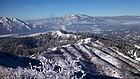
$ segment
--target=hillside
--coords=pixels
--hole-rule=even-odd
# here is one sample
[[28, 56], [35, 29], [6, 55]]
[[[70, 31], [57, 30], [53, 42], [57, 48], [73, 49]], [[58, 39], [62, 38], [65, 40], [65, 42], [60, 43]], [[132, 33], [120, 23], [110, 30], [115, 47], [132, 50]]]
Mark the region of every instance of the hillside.
[[[13, 47], [20, 43], [20, 47], [17, 50], [15, 54], [13, 50], [13, 54], [1, 52], [0, 59], [5, 61], [4, 62], [0, 62], [0, 73], [1, 73], [0, 77], [5, 79], [10, 78], [16, 79], [17, 78], [34, 78], [41, 79], [39, 78], [46, 79], [73, 79], [71, 78], [78, 79], [110, 79], [116, 79], [120, 78], [127, 79], [139, 79], [140, 77], [140, 62], [137, 57], [138, 54], [132, 54], [134, 53], [128, 51], [132, 50], [135, 51], [139, 49], [133, 48], [133, 45], [129, 45], [132, 43], [126, 43], [121, 40], [111, 40], [106, 37], [88, 33], [86, 34], [87, 33], [80, 34], [82, 33], [76, 34], [72, 33], [63, 31], [51, 31], [53, 32], [49, 32], [41, 34], [35, 34], [17, 37], [10, 37], [9, 42], [16, 39], [17, 41], [13, 42], [14, 46], [10, 46], [11, 42], [8, 47]], [[21, 49], [24, 50], [32, 50], [32, 53], [29, 54], [21, 51]], [[119, 42], [120, 44], [118, 45], [122, 45], [122, 48], [116, 46]], [[16, 56], [12, 54], [22, 55], [26, 55], [26, 57], [24, 56]], [[2, 50], [7, 51], [9, 50], [5, 49], [5, 50], [1, 48]], [[3, 40], [7, 39], [7, 37], [6, 38], [2, 38]], [[10, 64], [8, 63], [12, 63], [13, 62], [16, 64]], [[19, 49], [22, 53], [18, 52]], [[19, 65], [18, 62], [22, 62]], [[38, 42], [40, 42], [39, 46]], [[18, 41], [21, 40], [22, 38], [22, 41]], [[116, 43], [113, 42], [116, 41]], [[28, 38], [28, 43], [27, 41]], [[46, 40], [49, 39], [48, 41]], [[8, 44], [8, 39], [7, 42]], [[24, 39], [24, 44], [23, 42]], [[32, 39], [32, 44], [31, 42]], [[61, 40], [62, 42], [59, 41]], [[4, 59], [7, 58], [9, 59]], [[38, 63], [33, 63], [36, 62]]]

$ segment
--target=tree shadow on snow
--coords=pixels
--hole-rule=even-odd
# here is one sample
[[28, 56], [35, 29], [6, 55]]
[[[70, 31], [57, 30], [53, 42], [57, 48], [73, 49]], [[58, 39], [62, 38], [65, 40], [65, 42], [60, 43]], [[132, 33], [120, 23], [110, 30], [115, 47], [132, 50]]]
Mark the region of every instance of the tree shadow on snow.
[[20, 56], [22, 57], [18, 56], [14, 55], [14, 54], [2, 51], [0, 51], [0, 65], [6, 67], [12, 68], [16, 68], [19, 67], [24, 68], [32, 66], [41, 66], [41, 62], [39, 60], [28, 58], [30, 57], [24, 57]]

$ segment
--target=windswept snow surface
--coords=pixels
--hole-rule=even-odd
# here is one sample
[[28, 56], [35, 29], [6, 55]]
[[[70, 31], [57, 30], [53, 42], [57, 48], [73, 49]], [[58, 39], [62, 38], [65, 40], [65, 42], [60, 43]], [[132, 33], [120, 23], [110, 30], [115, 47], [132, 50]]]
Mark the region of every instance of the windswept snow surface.
[[139, 72], [140, 74], [140, 62], [136, 60], [124, 55], [116, 50], [110, 47], [107, 47], [104, 45], [99, 41], [91, 42], [91, 38], [87, 38], [80, 41], [79, 42], [72, 45], [70, 45], [70, 44], [58, 47], [53, 48], [52, 51], [48, 52], [45, 51], [40, 54], [36, 54], [31, 56], [31, 58], [38, 60], [42, 63], [42, 67], [34, 66], [40, 70], [32, 69], [31, 67], [30, 69], [24, 68], [25, 69], [21, 68], [13, 69], [0, 68], [0, 73], [4, 73], [5, 71], [5, 75], [1, 74], [0, 77], [2, 76], [5, 78], [28, 78], [47, 79], [114, 79], [118, 78], [127, 79], [139, 79], [140, 77]]

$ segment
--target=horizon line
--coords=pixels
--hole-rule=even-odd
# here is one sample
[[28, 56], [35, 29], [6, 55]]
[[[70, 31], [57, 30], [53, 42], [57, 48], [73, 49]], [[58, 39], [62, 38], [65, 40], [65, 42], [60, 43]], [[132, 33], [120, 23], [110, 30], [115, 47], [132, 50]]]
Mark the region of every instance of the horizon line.
[[42, 18], [40, 17], [32, 19], [23, 19], [16, 17], [2, 16], [0, 16], [1, 17], [14, 18], [22, 20], [33, 20], [46, 19], [52, 18], [63, 17], [67, 15], [86, 15], [92, 17], [115, 17], [128, 16], [135, 16], [140, 17], [140, 15], [137, 15], [133, 14], [135, 15], [132, 14], [128, 15], [130, 14], [126, 15], [128, 14], [124, 15], [96, 15], [82, 14], [66, 14], [62, 15], [56, 15], [52, 17], [50, 16], [45, 16], [47, 17], [43, 16]]

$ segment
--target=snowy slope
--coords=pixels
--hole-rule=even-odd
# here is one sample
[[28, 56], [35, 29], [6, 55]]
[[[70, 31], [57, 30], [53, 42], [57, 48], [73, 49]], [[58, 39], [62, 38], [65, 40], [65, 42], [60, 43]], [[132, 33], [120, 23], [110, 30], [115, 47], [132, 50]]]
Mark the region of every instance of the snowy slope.
[[[68, 75], [74, 75], [74, 73], [80, 72], [82, 75], [78, 78], [82, 77], [88, 73], [86, 72], [97, 75], [105, 75], [114, 77], [119, 78], [123, 78], [127, 79], [128, 78], [132, 79], [135, 78], [132, 74], [140, 72], [140, 62], [129, 57], [125, 56], [116, 50], [112, 49], [113, 48], [108, 48], [98, 41], [96, 42], [90, 42], [90, 38], [88, 38], [81, 41], [80, 42], [80, 43], [72, 45], [68, 45], [53, 49], [53, 51], [51, 52], [44, 52], [40, 55], [38, 56], [39, 60], [43, 61], [45, 65], [46, 61], [48, 62], [46, 63], [54, 63], [52, 64], [61, 68], [57, 70], [60, 72], [58, 73], [64, 73]], [[69, 72], [74, 72], [70, 74], [69, 73]], [[91, 67], [90, 69], [88, 68]]]
[[[82, 79], [90, 79], [94, 78], [101, 79], [117, 79], [115, 78], [131, 79], [140, 78], [140, 62], [127, 56], [126, 56], [114, 49], [109, 47], [107, 47], [100, 42], [99, 41], [91, 42], [91, 38], [85, 38], [87, 39], [83, 39], [72, 45], [66, 45], [58, 47], [52, 48], [52, 51], [48, 52], [45, 51], [40, 54], [35, 54], [30, 57], [31, 58], [39, 60], [42, 64], [42, 67], [35, 66], [35, 67], [40, 69], [40, 71], [38, 71], [34, 69], [22, 69], [20, 68], [8, 70], [10, 71], [6, 73], [8, 76], [12, 78], [12, 76], [8, 74], [14, 71], [14, 74], [16, 79], [17, 77], [17, 73], [20, 72], [20, 73], [19, 77], [30, 78], [35, 77], [33, 78], [52, 79], [71, 79], [75, 78]], [[0, 68], [2, 71], [0, 72], [6, 72], [6, 69], [2, 69]], [[25, 76], [23, 75], [26, 74]]]
[[32, 30], [32, 25], [31, 25], [28, 23], [15, 18], [1, 17], [0, 18], [0, 32], [1, 30], [0, 34], [14, 33], [28, 32]]
[[[88, 65], [89, 67], [89, 64], [87, 64], [81, 61], [86, 61], [90, 62], [90, 65], [95, 65], [97, 67], [93, 67], [90, 71], [93, 71], [90, 73], [95, 73], [95, 72], [99, 74], [104, 74], [106, 75], [115, 77], [120, 78], [127, 78], [128, 74], [129, 75], [131, 76], [128, 77], [132, 77], [130, 74], [132, 73], [130, 72], [139, 73], [140, 69], [140, 62], [137, 61], [133, 59], [128, 57], [124, 57], [123, 55], [118, 54], [118, 51], [116, 51], [111, 48], [106, 48], [105, 46], [101, 45], [97, 42], [93, 43], [79, 44], [64, 47], [64, 45], [62, 48], [58, 48], [62, 53], [67, 58], [71, 61], [75, 60], [84, 68], [82, 69], [88, 70], [90, 69], [85, 66]], [[57, 63], [58, 61], [56, 63], [58, 64], [62, 67], [61, 63]]]

